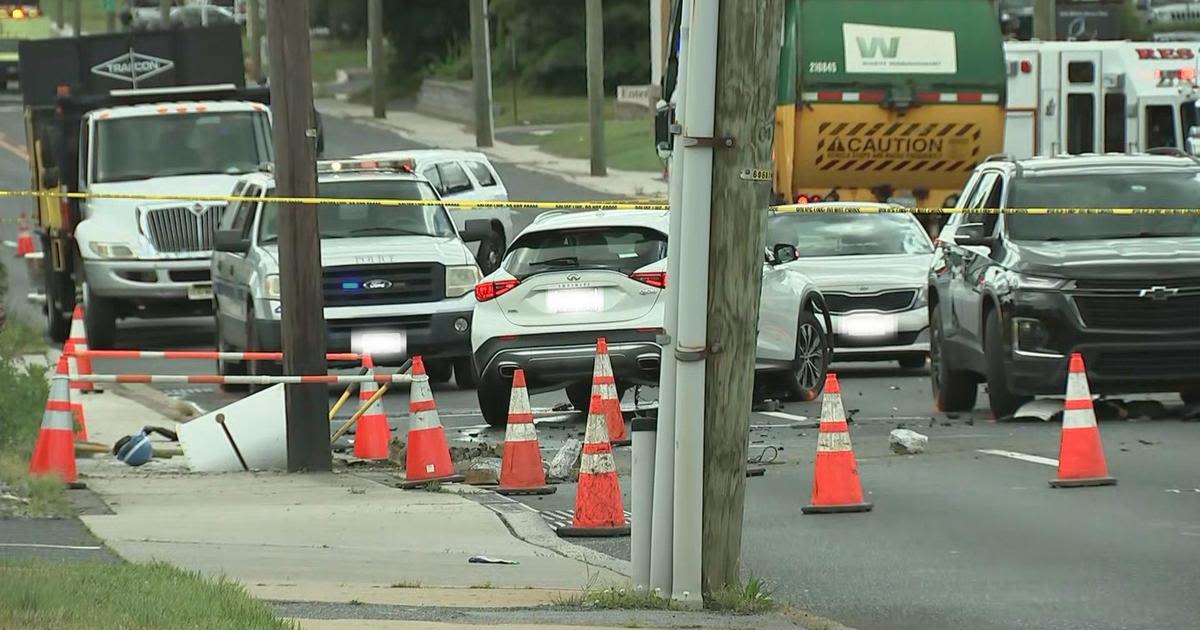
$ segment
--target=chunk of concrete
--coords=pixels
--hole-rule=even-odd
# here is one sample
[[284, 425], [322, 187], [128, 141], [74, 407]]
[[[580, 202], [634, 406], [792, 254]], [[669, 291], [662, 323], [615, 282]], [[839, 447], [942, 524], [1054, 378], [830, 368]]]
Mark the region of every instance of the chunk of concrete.
[[924, 452], [929, 440], [927, 436], [908, 429], [895, 429], [889, 435], [889, 444], [893, 452], [899, 454], [918, 454]]
[[552, 459], [549, 466], [548, 476], [553, 479], [564, 480], [568, 481], [577, 479], [579, 462], [582, 450], [582, 442], [574, 438], [568, 438]]

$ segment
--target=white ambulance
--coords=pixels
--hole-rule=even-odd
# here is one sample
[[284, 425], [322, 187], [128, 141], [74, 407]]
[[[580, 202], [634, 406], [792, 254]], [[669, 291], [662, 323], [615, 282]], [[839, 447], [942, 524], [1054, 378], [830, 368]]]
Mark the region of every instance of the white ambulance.
[[1165, 148], [1186, 149], [1197, 122], [1197, 74], [1200, 69], [1200, 42], [1131, 42], [1127, 41], [1039, 42], [1006, 42], [1005, 53], [1008, 68], [1005, 152], [1018, 159], [1044, 155], [1141, 152]]

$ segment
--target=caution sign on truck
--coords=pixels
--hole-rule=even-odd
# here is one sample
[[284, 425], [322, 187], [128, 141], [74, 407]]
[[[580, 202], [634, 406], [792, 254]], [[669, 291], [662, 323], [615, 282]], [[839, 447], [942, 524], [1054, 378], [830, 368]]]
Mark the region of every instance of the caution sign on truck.
[[848, 122], [823, 122], [818, 125], [816, 167], [821, 170], [882, 170], [892, 168], [906, 168], [913, 171], [940, 170], [957, 162], [974, 162], [980, 151], [981, 130], [975, 122], [928, 123], [897, 121], [888, 123]]

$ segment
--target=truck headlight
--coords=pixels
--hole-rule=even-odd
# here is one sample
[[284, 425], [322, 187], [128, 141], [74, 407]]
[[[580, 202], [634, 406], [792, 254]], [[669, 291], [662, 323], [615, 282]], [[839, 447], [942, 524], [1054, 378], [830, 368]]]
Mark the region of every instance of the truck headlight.
[[446, 266], [446, 277], [445, 281], [447, 298], [453, 298], [460, 297], [474, 291], [474, 286], [483, 278], [477, 265]]
[[134, 249], [125, 243], [113, 242], [90, 242], [89, 247], [94, 254], [102, 258], [113, 259], [128, 259], [135, 258]]
[[264, 297], [268, 299], [280, 299], [281, 295], [280, 286], [280, 279], [278, 274], [271, 274], [266, 276], [263, 285]]

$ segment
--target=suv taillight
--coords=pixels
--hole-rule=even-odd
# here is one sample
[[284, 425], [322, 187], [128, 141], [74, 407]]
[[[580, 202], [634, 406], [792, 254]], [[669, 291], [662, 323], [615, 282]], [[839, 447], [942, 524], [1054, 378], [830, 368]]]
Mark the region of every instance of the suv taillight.
[[665, 289], [667, 281], [667, 274], [664, 272], [636, 272], [631, 274], [631, 278], [635, 280], [656, 288]]
[[474, 289], [475, 297], [478, 302], [486, 302], [502, 295], [510, 291], [519, 285], [519, 280], [513, 279], [508, 280], [488, 281], [481, 282], [476, 285]]

